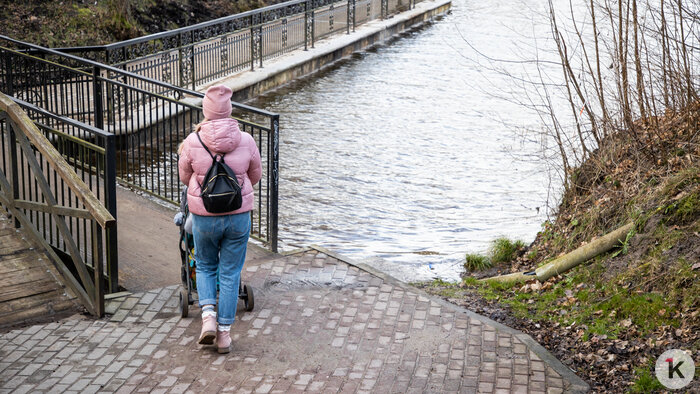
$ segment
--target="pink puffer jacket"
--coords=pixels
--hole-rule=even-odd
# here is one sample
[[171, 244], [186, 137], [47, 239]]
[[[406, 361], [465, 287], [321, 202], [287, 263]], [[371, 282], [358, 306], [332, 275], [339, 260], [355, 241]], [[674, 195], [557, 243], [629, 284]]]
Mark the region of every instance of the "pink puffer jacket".
[[235, 211], [219, 214], [214, 214], [207, 212], [200, 197], [201, 191], [200, 185], [212, 163], [212, 159], [200, 142], [195, 133], [191, 133], [184, 141], [178, 164], [180, 181], [188, 186], [188, 203], [190, 212], [204, 216], [217, 216], [252, 211], [254, 204], [254, 191], [253, 187], [261, 178], [262, 172], [260, 155], [254, 140], [251, 135], [240, 131], [237, 121], [231, 118], [226, 118], [203, 122], [199, 134], [202, 140], [213, 154], [225, 154], [224, 161], [235, 173], [242, 191], [242, 207]]

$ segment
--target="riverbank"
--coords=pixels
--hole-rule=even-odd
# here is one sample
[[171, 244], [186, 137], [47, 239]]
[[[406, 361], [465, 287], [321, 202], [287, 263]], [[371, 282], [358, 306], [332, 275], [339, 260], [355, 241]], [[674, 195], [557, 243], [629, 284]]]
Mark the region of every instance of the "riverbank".
[[[691, 108], [659, 118], [636, 123], [635, 143], [629, 131], [615, 133], [573, 173], [574, 182], [564, 195], [555, 220], [545, 223], [530, 247], [517, 249], [515, 260], [492, 268], [487, 272], [465, 272], [464, 280], [457, 284], [438, 281], [422, 285], [427, 290], [505, 324], [526, 331], [600, 392], [647, 392], [664, 389], [654, 377], [654, 362], [662, 352], [671, 348], [687, 349], [697, 357], [700, 346], [700, 156], [699, 132], [700, 106], [696, 102]], [[475, 278], [533, 269], [628, 222], [635, 222], [634, 228], [620, 247], [545, 283], [483, 284]], [[687, 389], [691, 391], [700, 389], [700, 382], [696, 379]]]

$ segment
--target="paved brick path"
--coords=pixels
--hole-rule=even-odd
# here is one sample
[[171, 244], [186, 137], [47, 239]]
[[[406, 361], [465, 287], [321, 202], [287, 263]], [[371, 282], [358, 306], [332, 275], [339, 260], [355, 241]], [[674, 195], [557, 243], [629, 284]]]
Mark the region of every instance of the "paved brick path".
[[213, 347], [200, 348], [196, 341], [200, 326], [197, 307], [191, 307], [190, 318], [181, 319], [178, 304], [178, 286], [172, 286], [119, 299], [109, 305], [114, 315], [102, 320], [78, 317], [59, 322], [12, 331], [0, 337], [0, 385], [2, 392], [68, 391], [169, 392], [367, 392], [510, 392], [551, 393], [586, 390], [585, 384], [525, 335], [432, 297], [383, 275], [347, 263], [326, 252], [309, 250], [273, 260], [255, 262], [244, 269], [244, 279], [255, 288], [255, 311], [240, 312], [232, 330], [233, 346], [231, 354], [219, 355]]

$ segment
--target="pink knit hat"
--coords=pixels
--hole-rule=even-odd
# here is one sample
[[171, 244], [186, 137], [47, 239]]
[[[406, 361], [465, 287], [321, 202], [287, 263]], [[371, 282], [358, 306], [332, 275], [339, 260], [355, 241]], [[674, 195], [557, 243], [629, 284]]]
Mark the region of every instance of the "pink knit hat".
[[231, 102], [232, 90], [224, 85], [218, 85], [208, 88], [202, 103], [204, 116], [209, 120], [222, 119], [230, 117], [232, 110]]

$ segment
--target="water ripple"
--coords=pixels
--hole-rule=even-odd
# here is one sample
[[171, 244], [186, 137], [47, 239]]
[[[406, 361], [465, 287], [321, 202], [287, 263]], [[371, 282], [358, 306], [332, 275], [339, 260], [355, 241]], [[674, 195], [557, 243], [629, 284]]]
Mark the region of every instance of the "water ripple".
[[[539, 159], [540, 141], [536, 138], [522, 138], [514, 131], [537, 126], [540, 118], [515, 104], [499, 99], [495, 92], [514, 89], [506, 74], [482, 65], [472, 49], [461, 38], [457, 29], [482, 51], [506, 57], [515, 52], [514, 42], [523, 39], [523, 31], [546, 37], [548, 23], [535, 23], [546, 3], [534, 1], [492, 1], [486, 7], [464, 0], [455, 0], [451, 15], [389, 43], [354, 56], [303, 80], [258, 98], [252, 104], [281, 114], [280, 237], [283, 248], [317, 243], [373, 265], [407, 281], [436, 276], [454, 279], [461, 268], [464, 251], [483, 251], [489, 242], [500, 234], [531, 241], [544, 219], [548, 182], [546, 166]], [[429, 255], [411, 252], [432, 251]]]

